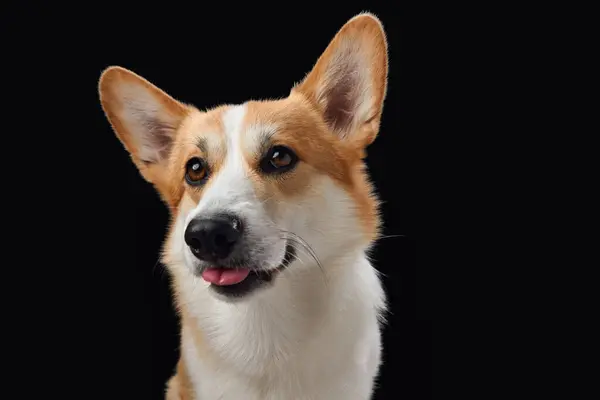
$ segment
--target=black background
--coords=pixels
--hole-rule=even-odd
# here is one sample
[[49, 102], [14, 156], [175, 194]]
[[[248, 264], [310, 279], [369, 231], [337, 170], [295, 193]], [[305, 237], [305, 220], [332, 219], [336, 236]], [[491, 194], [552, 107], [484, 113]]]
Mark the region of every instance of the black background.
[[33, 140], [43, 144], [52, 167], [51, 185], [43, 189], [53, 210], [44, 217], [64, 232], [53, 234], [54, 254], [63, 267], [48, 273], [58, 285], [41, 285], [52, 293], [43, 298], [54, 306], [53, 321], [44, 328], [51, 356], [45, 375], [57, 373], [58, 360], [69, 357], [67, 379], [90, 397], [160, 399], [178, 356], [178, 326], [171, 302], [167, 274], [157, 262], [169, 215], [152, 187], [142, 180], [103, 115], [97, 96], [97, 81], [103, 68], [117, 64], [135, 71], [180, 100], [205, 109], [223, 103], [241, 103], [245, 100], [286, 96], [294, 83], [302, 79], [343, 23], [360, 11], [372, 11], [380, 17], [387, 32], [390, 55], [389, 85], [380, 135], [368, 151], [367, 165], [383, 203], [384, 234], [405, 236], [380, 240], [374, 254], [375, 266], [385, 274], [384, 282], [392, 310], [384, 334], [384, 359], [376, 399], [430, 399], [432, 390], [432, 329], [430, 273], [417, 258], [417, 243], [421, 244], [421, 227], [424, 144], [440, 133], [431, 129], [426, 119], [436, 119], [432, 106], [438, 96], [430, 74], [435, 65], [430, 44], [433, 31], [423, 11], [386, 2], [382, 5], [318, 7], [306, 4], [281, 7], [244, 7], [228, 3], [219, 11], [203, 6], [162, 5], [153, 9], [125, 10], [124, 6], [92, 3], [82, 9], [24, 4], [4, 14], [4, 32], [12, 38], [5, 49], [13, 55], [6, 71], [19, 71], [19, 76], [9, 73], [4, 77], [27, 82], [28, 89], [15, 92], [15, 100], [43, 109], [21, 123], [44, 123], [46, 130]]

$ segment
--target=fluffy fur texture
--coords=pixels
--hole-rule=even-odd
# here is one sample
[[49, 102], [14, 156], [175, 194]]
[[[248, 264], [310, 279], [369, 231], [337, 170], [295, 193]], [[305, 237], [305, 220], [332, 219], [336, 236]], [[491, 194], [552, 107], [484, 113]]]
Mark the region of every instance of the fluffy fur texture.
[[[364, 400], [371, 398], [381, 359], [380, 318], [385, 308], [385, 296], [376, 271], [369, 263], [365, 253], [378, 235], [379, 223], [377, 203], [364, 168], [364, 151], [378, 133], [387, 81], [387, 45], [382, 25], [375, 16], [365, 13], [354, 17], [342, 27], [306, 78], [292, 89], [288, 98], [271, 101], [252, 101], [239, 105], [226, 105], [204, 112], [176, 100], [136, 74], [120, 67], [111, 67], [103, 72], [99, 85], [101, 104], [111, 125], [145, 179], [153, 184], [171, 211], [172, 221], [162, 257], [171, 275], [181, 320], [181, 356], [176, 372], [167, 385], [166, 399], [279, 400], [283, 399]], [[238, 299], [217, 294], [198, 274], [199, 263], [183, 240], [186, 227], [195, 217], [230, 212], [246, 220], [246, 257], [265, 270], [277, 268], [286, 252], [286, 242], [296, 247], [296, 259], [274, 276], [272, 283]], [[285, 145], [296, 153], [300, 161], [292, 171], [278, 177], [264, 175], [257, 166], [265, 150], [274, 145]], [[210, 173], [204, 186], [191, 186], [184, 179], [187, 161], [196, 156], [206, 161]]]

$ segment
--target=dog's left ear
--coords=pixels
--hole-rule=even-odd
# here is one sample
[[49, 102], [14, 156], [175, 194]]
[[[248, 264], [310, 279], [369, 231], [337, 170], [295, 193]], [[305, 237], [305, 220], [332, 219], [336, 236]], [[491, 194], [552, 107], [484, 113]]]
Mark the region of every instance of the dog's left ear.
[[304, 94], [320, 112], [331, 130], [342, 138], [353, 142], [360, 147], [365, 147], [373, 142], [378, 133], [387, 85], [388, 64], [387, 43], [383, 26], [377, 17], [367, 12], [353, 17], [341, 28], [305, 79], [292, 90]]

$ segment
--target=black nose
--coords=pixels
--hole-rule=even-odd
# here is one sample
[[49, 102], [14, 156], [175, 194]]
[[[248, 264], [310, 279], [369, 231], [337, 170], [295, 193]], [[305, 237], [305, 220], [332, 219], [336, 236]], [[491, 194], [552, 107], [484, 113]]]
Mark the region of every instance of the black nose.
[[240, 220], [232, 216], [220, 216], [208, 218], [196, 218], [189, 223], [184, 234], [185, 241], [196, 257], [204, 261], [213, 262], [223, 259], [230, 255], [235, 245], [241, 236], [242, 230], [242, 225]]

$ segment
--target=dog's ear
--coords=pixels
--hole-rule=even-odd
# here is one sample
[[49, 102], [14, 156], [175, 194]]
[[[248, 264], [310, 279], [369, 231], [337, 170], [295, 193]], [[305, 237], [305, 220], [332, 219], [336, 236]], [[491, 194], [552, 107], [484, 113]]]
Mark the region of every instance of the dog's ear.
[[114, 66], [106, 69], [102, 74], [98, 85], [101, 104], [104, 111], [117, 136], [130, 154], [134, 162], [146, 180], [160, 186], [166, 171], [167, 162], [175, 137], [177, 129], [190, 110], [188, 106], [179, 102], [140, 76], [126, 69]]
[[303, 94], [320, 112], [331, 129], [342, 138], [354, 141], [357, 145], [364, 147], [372, 143], [378, 133], [387, 85], [388, 64], [387, 43], [383, 26], [377, 17], [368, 13], [362, 13], [349, 20], [338, 32], [318, 60], [312, 70], [301, 83], [295, 86], [292, 92], [297, 91]]

